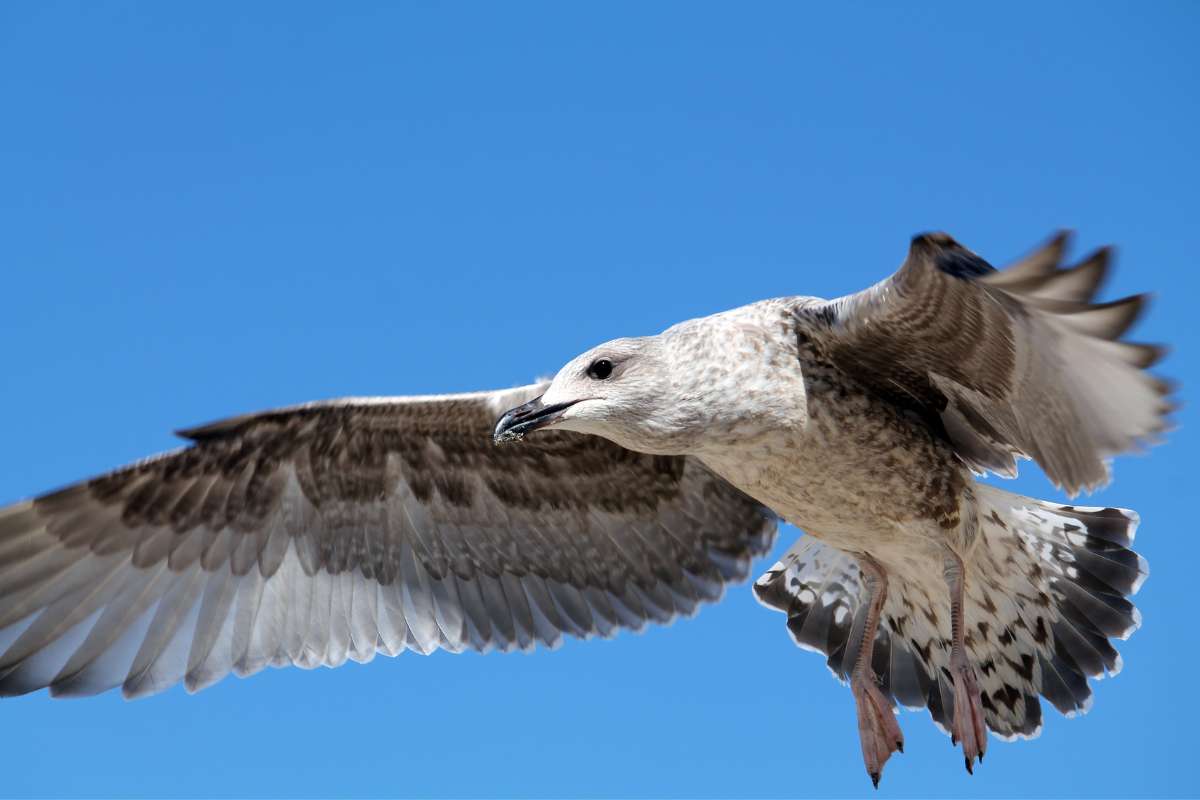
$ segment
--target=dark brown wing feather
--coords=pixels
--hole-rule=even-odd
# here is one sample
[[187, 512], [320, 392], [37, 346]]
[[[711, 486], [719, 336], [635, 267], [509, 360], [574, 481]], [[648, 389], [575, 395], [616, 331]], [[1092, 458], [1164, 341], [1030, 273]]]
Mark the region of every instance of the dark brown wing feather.
[[1067, 237], [1061, 234], [1018, 264], [1000, 272], [943, 233], [915, 237], [907, 259], [895, 275], [870, 289], [835, 301], [805, 304], [799, 312], [828, 356], [851, 377], [895, 403], [915, 411], [952, 442], [963, 459], [976, 470], [1015, 475], [1015, 457], [1032, 457], [1053, 481], [1072, 493], [1102, 485], [1109, 478], [1105, 459], [1151, 440], [1167, 426], [1169, 385], [1144, 371], [1163, 355], [1163, 348], [1120, 340], [1145, 305], [1145, 295], [1096, 304], [1094, 298], [1108, 267], [1110, 251], [1103, 248], [1072, 268], [1061, 265]]
[[746, 577], [750, 558], [769, 547], [775, 520], [769, 512], [691, 459], [637, 454], [596, 437], [545, 431], [516, 446], [494, 447], [489, 436], [498, 413], [539, 393], [543, 387], [458, 396], [321, 403], [242, 417], [182, 432], [193, 445], [0, 511], [0, 694], [17, 694], [49, 686], [54, 694], [86, 694], [121, 685], [128, 696], [155, 692], [183, 679], [191, 690], [210, 684], [232, 670], [247, 675], [269, 664], [331, 665], [384, 652], [509, 648], [558, 644], [563, 633], [587, 637], [669, 620], [721, 595], [726, 582]]

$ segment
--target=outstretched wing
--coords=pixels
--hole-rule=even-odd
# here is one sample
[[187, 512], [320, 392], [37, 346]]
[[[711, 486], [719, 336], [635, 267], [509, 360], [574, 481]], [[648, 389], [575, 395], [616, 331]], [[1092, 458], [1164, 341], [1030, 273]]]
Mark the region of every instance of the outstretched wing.
[[556, 646], [564, 633], [584, 638], [671, 620], [721, 596], [725, 583], [745, 577], [752, 557], [768, 550], [776, 527], [772, 514], [692, 459], [638, 454], [596, 437], [547, 431], [517, 445], [496, 448], [489, 437], [498, 414], [541, 393], [543, 386], [456, 396], [333, 401], [250, 415], [183, 432], [192, 445], [0, 511], [0, 696], [50, 688], [52, 694], [91, 694], [120, 685], [127, 696], [143, 696], [184, 680], [189, 691], [203, 688], [233, 671], [245, 676], [270, 665], [330, 666], [404, 651], [531, 648], [537, 643]]
[[1169, 385], [1144, 371], [1163, 356], [1162, 348], [1120, 340], [1146, 304], [1142, 295], [1105, 303], [1092, 302], [1109, 265], [1110, 251], [1103, 248], [1073, 267], [1060, 266], [1067, 237], [1060, 235], [1016, 265], [999, 272], [944, 233], [916, 236], [904, 265], [892, 277], [862, 292], [832, 301], [806, 304], [798, 312], [815, 326], [816, 342], [841, 369], [883, 396], [926, 417], [946, 435], [972, 469], [1014, 475], [1016, 457], [1033, 458], [1054, 482], [1071, 493], [1103, 485], [1109, 477], [1105, 459], [1153, 440], [1167, 425]]

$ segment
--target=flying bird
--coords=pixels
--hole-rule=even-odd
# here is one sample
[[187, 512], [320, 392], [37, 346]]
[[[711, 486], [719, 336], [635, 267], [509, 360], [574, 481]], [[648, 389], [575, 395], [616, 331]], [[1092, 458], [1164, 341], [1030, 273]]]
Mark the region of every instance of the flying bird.
[[255, 413], [181, 431], [186, 446], [0, 510], [0, 694], [90, 695], [120, 686], [126, 698], [146, 696], [182, 681], [189, 692], [270, 666], [333, 666], [403, 652], [529, 649], [668, 622], [716, 599], [771, 547], [780, 519], [806, 532], [752, 587], [761, 603], [785, 613], [794, 642], [821, 655], [852, 691], [865, 768], [876, 785], [891, 754], [904, 748], [895, 708], [922, 707], [960, 745], [968, 771], [985, 756], [988, 730], [1001, 739], [1035, 737], [1043, 723], [1041, 698], [1068, 715], [1089, 709], [1090, 679], [1121, 669], [1111, 639], [1128, 637], [1141, 619], [1130, 601], [1149, 571], [1131, 548], [1138, 519], [1133, 511], [1032, 499], [974, 481], [973, 474], [1015, 475], [1018, 458], [1032, 459], [1071, 496], [1109, 481], [1108, 458], [1155, 441], [1169, 424], [1171, 386], [1147, 372], [1164, 349], [1121, 339], [1144, 306], [1144, 296], [1095, 302], [1111, 253], [1103, 248], [1073, 266], [1064, 266], [1065, 234], [1001, 272], [943, 233], [917, 235], [899, 271], [871, 288], [832, 301], [808, 297], [775, 298], [674, 326], [655, 336], [611, 340], [571, 360], [547, 383], [473, 394], [341, 399]]

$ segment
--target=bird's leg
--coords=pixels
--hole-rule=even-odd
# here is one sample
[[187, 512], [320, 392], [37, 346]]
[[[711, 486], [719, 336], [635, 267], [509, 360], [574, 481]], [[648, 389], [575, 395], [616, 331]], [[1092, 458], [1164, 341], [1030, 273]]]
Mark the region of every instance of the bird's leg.
[[969, 661], [965, 649], [965, 629], [964, 610], [965, 570], [961, 558], [955, 553], [947, 549], [944, 558], [944, 575], [950, 591], [952, 646], [950, 661], [950, 669], [953, 680], [954, 697], [952, 741], [962, 743], [967, 772], [973, 773], [973, 764], [975, 757], [982, 763], [987, 743], [981, 696], [974, 668]]
[[890, 703], [879, 688], [879, 681], [871, 665], [875, 639], [880, 613], [887, 596], [887, 574], [883, 567], [869, 555], [863, 554], [857, 558], [865, 580], [868, 598], [866, 611], [854, 626], [851, 644], [857, 644], [857, 654], [850, 680], [852, 692], [856, 702], [858, 726], [865, 766], [876, 788], [884, 765], [894, 751], [903, 752], [903, 737]]

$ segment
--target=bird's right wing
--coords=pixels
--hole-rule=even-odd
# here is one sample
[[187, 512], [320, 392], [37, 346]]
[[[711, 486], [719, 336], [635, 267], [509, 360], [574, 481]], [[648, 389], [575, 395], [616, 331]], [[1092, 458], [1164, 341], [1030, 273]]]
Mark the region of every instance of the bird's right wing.
[[330, 666], [405, 651], [509, 649], [558, 644], [563, 634], [588, 637], [670, 620], [720, 596], [727, 582], [745, 578], [751, 558], [768, 550], [775, 530], [774, 515], [691, 458], [640, 455], [596, 437], [546, 430], [517, 445], [494, 447], [490, 435], [498, 414], [541, 393], [545, 385], [466, 395], [333, 401], [250, 415], [183, 432], [190, 446], [0, 510], [0, 696], [50, 688], [52, 694], [91, 694], [120, 685], [127, 697], [155, 693], [183, 679], [189, 691], [207, 686], [233, 671], [246, 676], [268, 665]]

